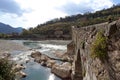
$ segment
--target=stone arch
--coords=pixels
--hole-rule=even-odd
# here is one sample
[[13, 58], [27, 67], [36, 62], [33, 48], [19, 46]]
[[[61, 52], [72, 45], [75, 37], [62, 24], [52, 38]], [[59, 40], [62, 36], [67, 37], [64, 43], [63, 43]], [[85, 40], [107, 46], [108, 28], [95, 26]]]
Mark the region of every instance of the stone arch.
[[80, 54], [80, 50], [79, 48], [75, 57], [74, 72], [75, 74], [74, 73], [73, 80], [83, 80], [82, 71], [82, 63]]

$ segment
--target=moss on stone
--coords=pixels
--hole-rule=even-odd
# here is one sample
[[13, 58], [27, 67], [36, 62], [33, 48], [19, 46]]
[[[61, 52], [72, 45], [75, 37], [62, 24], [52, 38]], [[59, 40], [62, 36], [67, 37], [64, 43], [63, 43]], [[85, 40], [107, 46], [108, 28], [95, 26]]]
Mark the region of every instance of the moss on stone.
[[101, 61], [105, 61], [104, 60], [107, 56], [107, 39], [104, 35], [102, 31], [99, 31], [96, 36], [96, 38], [92, 45], [91, 46], [91, 56], [92, 58], [96, 58], [96, 57], [100, 59]]

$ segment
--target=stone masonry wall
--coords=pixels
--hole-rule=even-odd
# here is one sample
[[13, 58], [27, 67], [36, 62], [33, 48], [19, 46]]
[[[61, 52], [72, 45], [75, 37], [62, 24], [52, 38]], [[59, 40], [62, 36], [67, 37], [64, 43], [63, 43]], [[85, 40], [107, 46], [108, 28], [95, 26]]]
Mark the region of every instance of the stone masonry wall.
[[[98, 24], [85, 27], [80, 28], [72, 27], [72, 41], [74, 42], [75, 48], [74, 53], [75, 53], [73, 65], [72, 74], [72, 79], [75, 80], [120, 80], [120, 20], [110, 23], [106, 22], [107, 23]], [[94, 41], [96, 37], [97, 31], [98, 33], [101, 29], [104, 33], [104, 37], [105, 35], [108, 39], [108, 43], [107, 48], [108, 48], [107, 52], [108, 54], [108, 58], [107, 58], [105, 63], [103, 63], [97, 58], [92, 59], [90, 55], [91, 53], [91, 45]]]

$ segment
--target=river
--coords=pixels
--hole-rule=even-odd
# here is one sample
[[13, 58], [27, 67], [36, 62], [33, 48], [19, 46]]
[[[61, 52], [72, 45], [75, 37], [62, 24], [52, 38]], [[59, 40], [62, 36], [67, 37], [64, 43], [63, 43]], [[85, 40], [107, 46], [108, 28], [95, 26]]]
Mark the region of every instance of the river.
[[[63, 40], [59, 41], [53, 40], [40, 41], [36, 41], [22, 40], [13, 40], [13, 41], [23, 45], [32, 49], [33, 50], [26, 51], [22, 52], [24, 51], [13, 51], [12, 54], [12, 59], [18, 63], [22, 63], [25, 67], [26, 65], [26, 69], [22, 71], [25, 71], [23, 72], [27, 73], [27, 77], [25, 78], [20, 79], [23, 80], [63, 80], [61, 79], [53, 74], [52, 72], [51, 74], [51, 69], [46, 67], [44, 67], [39, 64], [35, 62], [34, 61], [30, 56], [30, 54], [34, 51], [39, 51], [43, 54], [45, 54], [51, 57], [57, 58], [54, 53], [57, 52], [63, 53], [66, 52], [67, 48], [66, 45], [70, 42], [68, 41], [61, 41]], [[27, 64], [26, 61], [29, 61]]]

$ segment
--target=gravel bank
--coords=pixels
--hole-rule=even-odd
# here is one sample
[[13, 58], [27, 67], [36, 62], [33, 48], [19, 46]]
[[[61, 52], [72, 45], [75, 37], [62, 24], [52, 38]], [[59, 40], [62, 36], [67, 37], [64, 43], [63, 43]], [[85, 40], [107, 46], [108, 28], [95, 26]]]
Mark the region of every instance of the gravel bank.
[[30, 48], [28, 48], [21, 44], [14, 42], [10, 40], [0, 40], [0, 55], [2, 53], [15, 51], [16, 50], [21, 51], [25, 51], [29, 49]]

